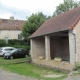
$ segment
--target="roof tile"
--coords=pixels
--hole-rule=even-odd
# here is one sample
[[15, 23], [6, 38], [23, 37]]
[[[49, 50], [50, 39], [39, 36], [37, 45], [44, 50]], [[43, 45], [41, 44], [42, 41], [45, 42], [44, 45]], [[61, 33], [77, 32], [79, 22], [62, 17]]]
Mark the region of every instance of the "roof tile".
[[0, 30], [21, 30], [23, 25], [25, 22], [24, 20], [16, 20], [4, 19], [0, 19]]
[[78, 8], [75, 8], [69, 11], [66, 11], [66, 12], [59, 15], [55, 17], [53, 17], [47, 20], [34, 32], [29, 38], [31, 38], [39, 36], [48, 34], [60, 31], [72, 29], [73, 27], [74, 24], [75, 26], [76, 21], [80, 21], [77, 19], [80, 19], [80, 7], [76, 7]]

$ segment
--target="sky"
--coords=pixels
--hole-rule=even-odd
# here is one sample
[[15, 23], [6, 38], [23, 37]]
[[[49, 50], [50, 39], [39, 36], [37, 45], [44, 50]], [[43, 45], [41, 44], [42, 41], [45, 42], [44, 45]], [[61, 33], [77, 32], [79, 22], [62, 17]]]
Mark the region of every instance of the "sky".
[[41, 12], [46, 15], [49, 16], [50, 15], [51, 17], [53, 13], [55, 10], [57, 5], [58, 6], [61, 2], [62, 4], [63, 0], [0, 0], [0, 18], [8, 19], [12, 16], [14, 16], [14, 19], [22, 20], [26, 20], [26, 17], [29, 17], [32, 13], [36, 13]]

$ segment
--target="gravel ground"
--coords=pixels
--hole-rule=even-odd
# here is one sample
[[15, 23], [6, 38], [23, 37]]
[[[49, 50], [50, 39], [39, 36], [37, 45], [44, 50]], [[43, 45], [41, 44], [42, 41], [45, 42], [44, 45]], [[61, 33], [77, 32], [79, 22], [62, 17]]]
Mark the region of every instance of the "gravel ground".
[[69, 73], [67, 78], [63, 79], [66, 80], [80, 80], [80, 75], [76, 75], [76, 76], [72, 74], [75, 73], [79, 73], [75, 71], [73, 71]]
[[0, 80], [38, 80], [30, 77], [28, 77], [14, 73], [11, 73], [11, 72], [0, 69]]
[[80, 75], [76, 76], [70, 76], [63, 80], [80, 80]]

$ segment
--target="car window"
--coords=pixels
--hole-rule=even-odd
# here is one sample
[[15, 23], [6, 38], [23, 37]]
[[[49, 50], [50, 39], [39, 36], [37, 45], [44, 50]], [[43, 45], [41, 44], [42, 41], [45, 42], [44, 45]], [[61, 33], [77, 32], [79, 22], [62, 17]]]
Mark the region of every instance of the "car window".
[[20, 50], [19, 48], [18, 52], [22, 52], [21, 48]]
[[8, 49], [3, 49], [7, 51], [15, 50], [12, 48]]
[[1, 47], [0, 50], [3, 50]]
[[5, 51], [9, 51], [11, 49], [4, 49]]
[[10, 49], [8, 50], [15, 50], [12, 48]]
[[10, 52], [16, 52], [18, 50], [15, 49]]

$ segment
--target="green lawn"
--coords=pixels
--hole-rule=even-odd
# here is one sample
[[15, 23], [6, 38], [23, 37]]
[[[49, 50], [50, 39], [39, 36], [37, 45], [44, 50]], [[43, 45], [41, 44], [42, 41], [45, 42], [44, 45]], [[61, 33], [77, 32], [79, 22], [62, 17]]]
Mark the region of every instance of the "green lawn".
[[0, 65], [2, 65], [13, 64], [17, 63], [26, 62], [26, 58], [15, 59], [11, 60], [9, 59], [5, 59], [2, 57], [0, 57]]
[[[42, 66], [37, 66], [31, 63], [27, 63], [27, 61], [26, 63], [27, 59], [30, 59], [30, 57], [26, 58], [15, 59], [11, 60], [6, 60], [1, 57], [0, 58], [0, 67], [6, 70], [8, 70], [12, 72], [17, 73], [21, 75], [29, 76], [35, 78], [39, 79], [40, 80], [63, 80], [63, 78], [67, 76], [67, 73], [62, 72], [54, 70], [48, 68], [40, 67]], [[49, 78], [51, 77], [45, 78], [44, 75], [50, 75], [48, 74], [55, 75], [53, 74], [59, 75], [63, 75], [61, 77], [55, 78]], [[23, 64], [23, 62], [24, 62], [24, 63]]]

